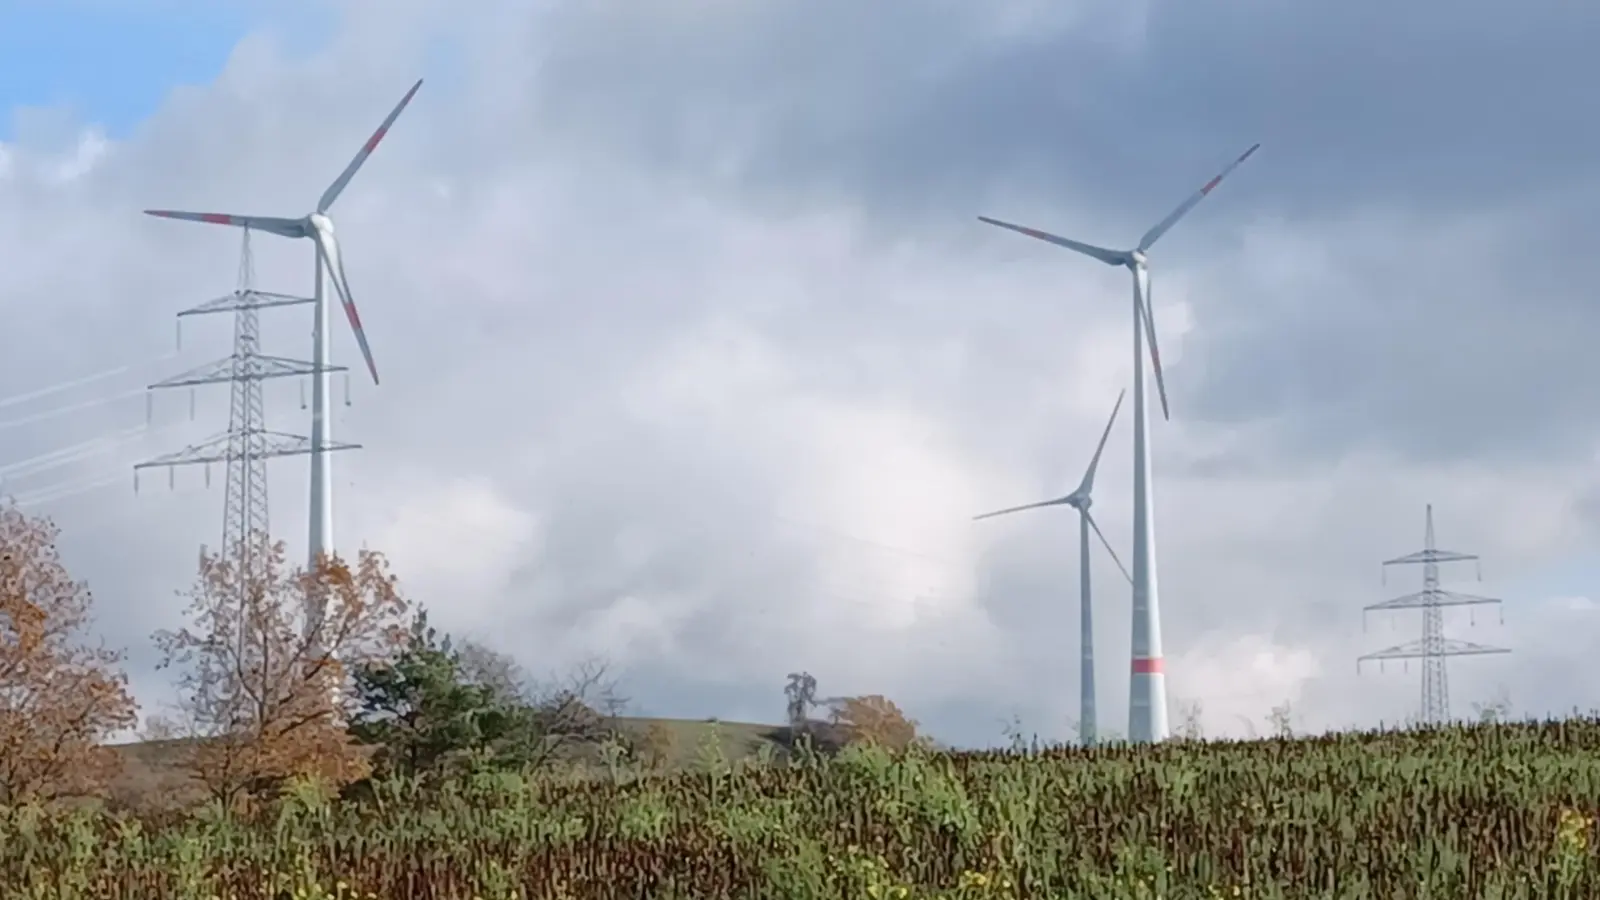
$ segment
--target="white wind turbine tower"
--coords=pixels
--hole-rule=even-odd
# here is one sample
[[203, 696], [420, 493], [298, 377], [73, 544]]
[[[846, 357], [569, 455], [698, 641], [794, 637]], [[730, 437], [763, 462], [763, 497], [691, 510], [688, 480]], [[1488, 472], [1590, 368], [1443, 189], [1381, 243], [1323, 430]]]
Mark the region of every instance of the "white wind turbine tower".
[[[331, 552], [332, 523], [329, 438], [331, 421], [327, 413], [331, 347], [330, 320], [324, 277], [333, 284], [375, 384], [379, 383], [374, 361], [348, 284], [335, 231], [327, 212], [387, 133], [422, 84], [421, 79], [414, 84], [344, 170], [323, 193], [314, 211], [300, 218], [289, 218], [157, 210], [144, 211], [152, 216], [248, 228], [285, 237], [311, 239], [315, 246], [313, 294], [315, 308], [311, 445], [310, 512], [308, 548], [309, 563], [314, 566], [321, 554]], [[320, 621], [322, 610], [312, 610], [311, 623]]]
[[1163, 741], [1168, 735], [1167, 709], [1159, 618], [1159, 607], [1150, 485], [1150, 468], [1143, 343], [1148, 339], [1150, 359], [1165, 419], [1170, 417], [1153, 320], [1147, 251], [1174, 225], [1260, 147], [1257, 142], [1146, 233], [1133, 250], [1113, 250], [1068, 239], [1050, 233], [982, 216], [979, 220], [1078, 252], [1107, 264], [1126, 268], [1132, 273], [1134, 326], [1133, 441], [1134, 463], [1133, 481], [1132, 640], [1128, 735], [1131, 742]]
[[1056, 506], [1068, 506], [1078, 511], [1080, 524], [1080, 718], [1080, 740], [1083, 746], [1093, 746], [1097, 740], [1097, 726], [1090, 563], [1090, 534], [1091, 528], [1123, 575], [1131, 581], [1131, 577], [1090, 513], [1094, 480], [1099, 462], [1126, 391], [1120, 393], [1102, 437], [1078, 487], [1068, 495], [1055, 499], [1001, 510], [976, 516], [974, 521], [1026, 510]]

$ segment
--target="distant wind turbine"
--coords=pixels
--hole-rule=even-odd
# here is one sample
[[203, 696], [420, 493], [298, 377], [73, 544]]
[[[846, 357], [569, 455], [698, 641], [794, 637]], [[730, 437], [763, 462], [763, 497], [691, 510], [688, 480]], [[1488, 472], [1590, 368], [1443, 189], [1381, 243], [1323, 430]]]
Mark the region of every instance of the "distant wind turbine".
[[1080, 741], [1085, 746], [1093, 746], [1097, 740], [1097, 725], [1092, 613], [1089, 535], [1091, 528], [1127, 580], [1131, 581], [1129, 574], [1090, 513], [1093, 486], [1098, 464], [1126, 391], [1120, 393], [1099, 444], [1078, 487], [1072, 493], [1056, 499], [1000, 510], [975, 517], [975, 521], [1025, 510], [1056, 506], [1068, 506], [1078, 511], [1080, 523], [1080, 650], [1081, 663], [1080, 686]]
[[1168, 728], [1152, 512], [1143, 340], [1148, 340], [1150, 361], [1157, 385], [1164, 418], [1170, 417], [1152, 314], [1150, 283], [1146, 254], [1153, 244], [1261, 146], [1258, 142], [1150, 229], [1133, 250], [1112, 250], [987, 217], [979, 220], [1081, 253], [1109, 265], [1128, 268], [1133, 278], [1134, 354], [1133, 593], [1132, 652], [1130, 685], [1129, 738], [1132, 742], [1163, 741], [1168, 735]]

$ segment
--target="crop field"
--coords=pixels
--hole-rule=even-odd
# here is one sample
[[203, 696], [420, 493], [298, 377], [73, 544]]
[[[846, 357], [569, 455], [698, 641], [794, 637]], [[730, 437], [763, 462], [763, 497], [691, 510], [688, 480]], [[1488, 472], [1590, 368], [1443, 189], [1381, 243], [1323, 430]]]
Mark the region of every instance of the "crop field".
[[1541, 898], [1600, 898], [1600, 720], [1578, 720], [1243, 742], [1173, 743], [1154, 748], [892, 755], [874, 748], [851, 748], [836, 756], [728, 761], [712, 741], [688, 773], [652, 776], [613, 760], [604, 778], [481, 776], [436, 791], [399, 781], [380, 784], [364, 799], [329, 800], [312, 785], [295, 785], [279, 802], [241, 820], [203, 811], [146, 820], [91, 808], [48, 812], [30, 806], [0, 812], [0, 886], [6, 898], [417, 898], [501, 900], [547, 898], [1022, 898]]

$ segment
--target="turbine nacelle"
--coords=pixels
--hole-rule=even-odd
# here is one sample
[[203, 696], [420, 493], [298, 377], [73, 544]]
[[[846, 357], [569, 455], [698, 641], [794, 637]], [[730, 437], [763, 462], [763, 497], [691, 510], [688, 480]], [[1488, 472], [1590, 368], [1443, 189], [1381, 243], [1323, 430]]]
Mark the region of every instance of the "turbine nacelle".
[[[1253, 154], [1261, 145], [1255, 144], [1220, 172], [1144, 234], [1133, 250], [1119, 251], [1085, 243], [1030, 227], [981, 216], [980, 221], [1071, 250], [1109, 265], [1127, 268], [1134, 276], [1134, 298], [1136, 310], [1136, 330], [1141, 328], [1155, 379], [1164, 418], [1171, 418], [1153, 318], [1153, 307], [1146, 251], [1213, 190], [1224, 178]], [[1139, 403], [1144, 402], [1142, 390], [1139, 395]]]
[[[976, 516], [973, 520], [980, 520], [1022, 511], [1049, 507], [1064, 506], [1075, 509], [1080, 515], [1085, 525], [1094, 532], [1125, 578], [1130, 578], [1128, 572], [1095, 521], [1090, 510], [1092, 503], [1092, 491], [1099, 462], [1111, 430], [1116, 420], [1125, 393], [1121, 391], [1092, 458], [1078, 487], [1067, 495], [1050, 500], [1008, 508]], [[1084, 567], [1088, 567], [1088, 560], [1085, 556], [1080, 562]]]
[[289, 218], [158, 210], [146, 210], [147, 214], [159, 217], [256, 229], [292, 239], [311, 239], [316, 245], [319, 285], [321, 276], [325, 273], [346, 314], [351, 328], [375, 385], [379, 381], [374, 359], [350, 289], [333, 223], [326, 213], [388, 132], [423, 83], [419, 80], [411, 88], [357, 153], [347, 167], [330, 185], [318, 201], [315, 211], [302, 218]]

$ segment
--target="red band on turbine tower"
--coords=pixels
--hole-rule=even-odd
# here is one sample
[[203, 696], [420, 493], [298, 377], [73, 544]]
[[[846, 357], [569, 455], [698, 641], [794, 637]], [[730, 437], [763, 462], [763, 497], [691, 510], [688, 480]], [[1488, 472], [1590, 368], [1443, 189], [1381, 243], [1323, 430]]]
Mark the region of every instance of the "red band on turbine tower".
[[1153, 658], [1133, 658], [1132, 663], [1132, 674], [1164, 674], [1163, 659], [1159, 657]]

